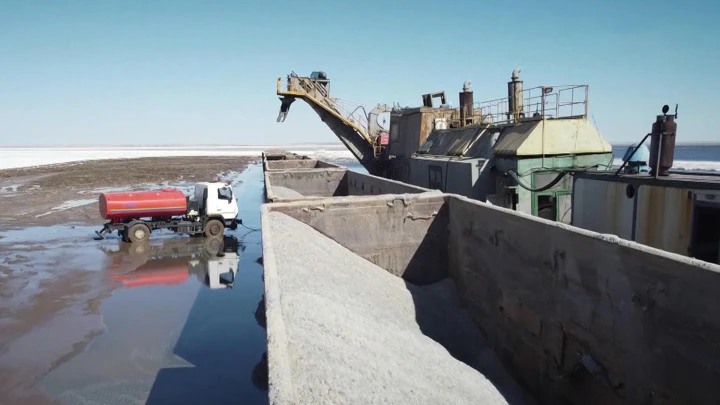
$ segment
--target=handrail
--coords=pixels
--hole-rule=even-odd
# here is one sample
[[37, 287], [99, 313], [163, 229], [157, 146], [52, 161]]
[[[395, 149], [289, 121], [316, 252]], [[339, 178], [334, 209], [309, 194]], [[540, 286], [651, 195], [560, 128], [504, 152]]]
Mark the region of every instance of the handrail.
[[637, 144], [633, 150], [629, 155], [627, 160], [623, 160], [623, 162], [619, 169], [616, 171], [614, 175], [618, 175], [629, 161], [635, 154], [639, 148], [643, 145], [647, 138], [651, 136], [651, 133], [647, 133], [644, 137], [641, 142]]
[[[523, 90], [522, 105], [522, 111], [527, 118], [536, 113], [543, 117], [558, 118], [568, 118], [587, 117], [588, 91], [588, 85], [555, 85], [551, 86], [539, 86]], [[513, 122], [514, 118], [509, 110], [509, 97], [503, 97], [474, 103], [474, 108], [482, 117], [490, 116], [495, 124], [500, 124]]]
[[[339, 119], [346, 125], [350, 127], [362, 137], [368, 144], [372, 145], [373, 141], [363, 128], [361, 128], [353, 122], [352, 122], [350, 118], [344, 116], [338, 112], [335, 106], [322, 102], [312, 95], [300, 85], [301, 91], [293, 88], [290, 75], [288, 75], [287, 86], [287, 90], [282, 89], [282, 77], [277, 77], [277, 95], [298, 97], [319, 106]], [[317, 87], [312, 79], [295, 75], [294, 78], [298, 79], [299, 83], [306, 82], [313, 83], [313, 88], [317, 89]], [[325, 100], [329, 100], [329, 96], [325, 95]]]

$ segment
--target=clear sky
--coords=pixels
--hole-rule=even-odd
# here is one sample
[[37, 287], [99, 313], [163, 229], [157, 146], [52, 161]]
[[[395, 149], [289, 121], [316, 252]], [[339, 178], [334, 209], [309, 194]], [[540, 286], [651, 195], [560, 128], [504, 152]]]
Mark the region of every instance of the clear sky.
[[562, 1], [400, 0], [216, 1], [0, 0], [0, 145], [145, 144], [250, 144], [336, 141], [335, 137], [304, 102], [295, 102], [285, 123], [275, 123], [280, 103], [275, 94], [275, 79], [292, 71], [302, 74], [321, 69], [330, 76], [332, 96], [367, 105], [396, 102], [413, 106], [421, 104], [421, 93], [445, 89], [454, 106], [464, 80], [471, 79], [476, 101], [504, 97], [511, 71], [518, 66], [526, 86], [586, 83], [590, 85], [590, 114], [605, 137], [615, 143], [636, 141], [648, 132], [662, 105], [679, 103], [678, 141], [720, 141], [719, 125], [712, 121], [720, 111], [720, 24], [720, 1], [610, 1]]

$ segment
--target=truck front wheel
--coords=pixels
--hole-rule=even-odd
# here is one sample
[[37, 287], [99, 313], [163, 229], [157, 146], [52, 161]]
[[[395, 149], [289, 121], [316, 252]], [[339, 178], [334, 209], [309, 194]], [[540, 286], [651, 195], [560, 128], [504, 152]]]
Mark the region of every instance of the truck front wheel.
[[150, 230], [147, 225], [140, 223], [136, 223], [130, 227], [127, 231], [127, 238], [130, 242], [135, 243], [143, 242], [147, 240], [149, 236]]
[[206, 237], [217, 237], [222, 235], [224, 231], [224, 224], [220, 221], [216, 219], [211, 219], [206, 222], [205, 226], [204, 233]]

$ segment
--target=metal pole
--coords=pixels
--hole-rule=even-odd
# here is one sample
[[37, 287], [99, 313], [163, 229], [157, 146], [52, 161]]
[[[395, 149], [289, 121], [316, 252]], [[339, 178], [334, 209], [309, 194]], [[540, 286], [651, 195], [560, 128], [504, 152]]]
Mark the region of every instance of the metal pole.
[[[632, 157], [639, 148], [641, 146], [642, 146], [649, 136], [651, 136], [651, 133], [647, 133], [644, 137], [640, 143], [634, 148], [629, 158], [633, 158]], [[628, 162], [629, 161], [625, 160], [618, 170], [615, 173], [615, 175], [618, 175], [622, 170]]]
[[654, 178], [657, 179], [659, 174], [660, 166], [661, 168], [661, 163], [660, 158], [661, 160], [661, 155], [663, 139], [664, 134], [663, 131], [660, 131], [659, 138], [658, 152], [657, 153], [656, 164], [657, 168], [654, 171]]

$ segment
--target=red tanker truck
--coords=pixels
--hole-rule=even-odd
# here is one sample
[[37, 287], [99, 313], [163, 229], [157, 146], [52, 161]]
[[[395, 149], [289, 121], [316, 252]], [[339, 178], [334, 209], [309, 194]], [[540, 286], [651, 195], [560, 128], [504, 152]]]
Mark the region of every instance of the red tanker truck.
[[124, 242], [141, 242], [147, 240], [153, 230], [166, 229], [195, 236], [222, 237], [225, 228], [236, 229], [238, 224], [242, 224], [242, 220], [237, 218], [238, 211], [237, 200], [230, 185], [218, 182], [203, 182], [195, 184], [193, 196], [186, 196], [180, 189], [169, 187], [156, 190], [143, 191], [107, 192], [99, 195], [99, 209], [101, 217], [108, 221], [101, 230], [96, 232], [99, 237], [104, 239], [106, 235], [116, 230]]

